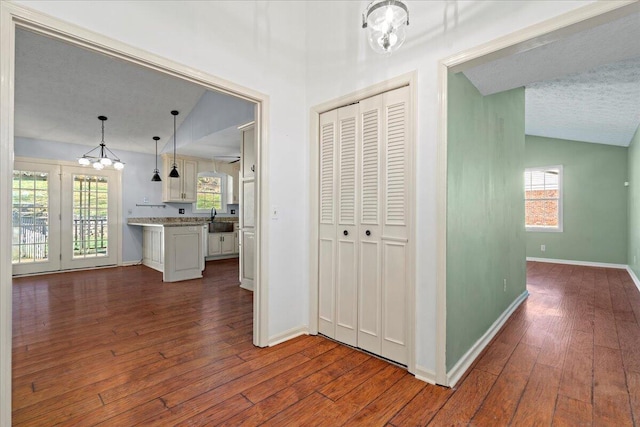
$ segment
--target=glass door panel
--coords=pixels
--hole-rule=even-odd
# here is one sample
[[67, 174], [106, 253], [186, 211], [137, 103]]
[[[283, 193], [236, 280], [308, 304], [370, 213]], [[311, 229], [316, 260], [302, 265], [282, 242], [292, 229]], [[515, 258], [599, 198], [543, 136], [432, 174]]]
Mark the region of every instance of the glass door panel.
[[59, 237], [59, 167], [44, 164], [21, 162], [15, 162], [12, 183], [12, 254], [13, 274], [28, 274], [58, 270], [60, 266]]
[[64, 190], [62, 196], [62, 269], [97, 267], [117, 264], [117, 234], [115, 230], [117, 223], [117, 206], [115, 186], [118, 176], [116, 171], [95, 171], [77, 167], [62, 166], [62, 184]]

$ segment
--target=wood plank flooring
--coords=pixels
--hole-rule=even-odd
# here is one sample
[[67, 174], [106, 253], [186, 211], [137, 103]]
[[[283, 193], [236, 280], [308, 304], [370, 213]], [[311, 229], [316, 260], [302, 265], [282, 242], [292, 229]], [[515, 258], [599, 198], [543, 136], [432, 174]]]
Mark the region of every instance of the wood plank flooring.
[[491, 426], [510, 425], [640, 425], [640, 294], [626, 271], [528, 262], [528, 299], [516, 311], [454, 390], [425, 384], [396, 366], [315, 335], [300, 337], [271, 348], [261, 349], [252, 346], [252, 294], [238, 287], [237, 260], [209, 262], [203, 279], [174, 283], [161, 283], [161, 273], [139, 266], [14, 279], [13, 326], [13, 424], [17, 426], [71, 425], [75, 426], [266, 425], [370, 426], [461, 425]]

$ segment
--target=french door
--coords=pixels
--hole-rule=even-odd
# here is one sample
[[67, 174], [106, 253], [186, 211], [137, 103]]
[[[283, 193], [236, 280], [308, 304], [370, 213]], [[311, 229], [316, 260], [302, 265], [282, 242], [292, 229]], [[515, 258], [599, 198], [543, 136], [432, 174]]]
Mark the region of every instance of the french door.
[[16, 161], [14, 166], [13, 185], [13, 228], [12, 245], [13, 275], [29, 274], [53, 271], [104, 266], [117, 264], [118, 235], [116, 231], [118, 206], [119, 178], [117, 171], [99, 171], [81, 167]]
[[60, 269], [60, 168], [56, 165], [22, 162], [15, 162], [14, 167], [12, 185], [12, 254], [13, 274], [29, 274]]

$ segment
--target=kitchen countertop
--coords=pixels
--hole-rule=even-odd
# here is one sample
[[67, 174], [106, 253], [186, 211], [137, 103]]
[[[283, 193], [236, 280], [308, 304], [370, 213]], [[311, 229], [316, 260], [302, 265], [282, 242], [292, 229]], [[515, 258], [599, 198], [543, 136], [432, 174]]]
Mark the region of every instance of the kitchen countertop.
[[[142, 217], [138, 218], [127, 218], [127, 225], [150, 226], [163, 226], [167, 227], [192, 226], [203, 226], [210, 222], [210, 217]], [[214, 222], [238, 222], [238, 217], [217, 217]]]

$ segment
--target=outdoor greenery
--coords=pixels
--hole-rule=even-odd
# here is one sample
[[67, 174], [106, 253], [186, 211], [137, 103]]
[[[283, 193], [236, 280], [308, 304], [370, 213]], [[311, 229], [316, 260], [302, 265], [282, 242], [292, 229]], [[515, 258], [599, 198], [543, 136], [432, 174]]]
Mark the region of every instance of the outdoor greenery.
[[[12, 262], [17, 263], [31, 262], [46, 260], [48, 256], [49, 200], [49, 177], [47, 173], [27, 171], [14, 171], [12, 186], [12, 220], [13, 224], [12, 239]], [[73, 248], [74, 256], [94, 256], [107, 253], [108, 233], [107, 221], [108, 211], [108, 183], [106, 178], [87, 175], [73, 175]]]
[[220, 209], [222, 208], [222, 180], [220, 177], [204, 176], [199, 176], [197, 184], [197, 196], [196, 209], [209, 209], [213, 208]]

